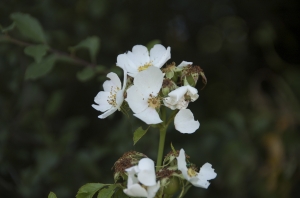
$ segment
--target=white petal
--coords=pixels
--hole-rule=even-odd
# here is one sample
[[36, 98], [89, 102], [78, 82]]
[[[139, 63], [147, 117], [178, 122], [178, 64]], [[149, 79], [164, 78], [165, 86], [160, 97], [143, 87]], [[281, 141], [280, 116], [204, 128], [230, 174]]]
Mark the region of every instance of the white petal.
[[115, 87], [114, 83], [110, 80], [106, 80], [103, 84], [103, 89], [105, 92], [109, 92], [115, 88]]
[[152, 96], [157, 96], [157, 94], [160, 90], [162, 86], [163, 78], [164, 74], [162, 72], [159, 68], [153, 67], [152, 66], [147, 69], [138, 73], [134, 79], [134, 84], [138, 89], [140, 92], [145, 94], [146, 95], [152, 94]]
[[143, 187], [138, 184], [134, 184], [132, 185], [128, 188], [123, 190], [125, 194], [126, 194], [133, 197], [147, 197], [148, 195], [147, 191]]
[[138, 179], [143, 185], [148, 186], [152, 186], [156, 184], [156, 178], [154, 166], [154, 162], [150, 159], [148, 158], [144, 158], [140, 160], [138, 165], [139, 171], [138, 175]]
[[137, 65], [136, 65], [130, 60], [129, 59], [127, 55], [128, 54], [120, 54], [119, 56], [118, 54], [117, 61], [116, 65], [120, 67], [124, 70], [128, 71], [128, 73], [138, 73], [137, 69]]
[[190, 179], [190, 181], [194, 186], [203, 188], [207, 189], [210, 184], [211, 183], [206, 180], [202, 180], [197, 177], [194, 177]]
[[150, 59], [148, 50], [145, 46], [141, 45], [135, 45], [132, 49], [132, 53], [128, 52], [127, 54], [130, 59], [131, 60], [138, 66], [142, 66], [150, 62]]
[[192, 103], [193, 102], [198, 99], [199, 95], [198, 94], [198, 90], [196, 88], [192, 87], [189, 85], [187, 85], [188, 93], [188, 94], [191, 98]]
[[171, 58], [170, 49], [170, 47], [166, 48], [160, 44], [156, 44], [150, 51], [150, 58], [154, 66], [160, 68]]
[[92, 107], [99, 111], [103, 112], [111, 108], [112, 107], [108, 102], [108, 98], [110, 95], [110, 93], [108, 92], [100, 91], [96, 96], [93, 101], [99, 105], [94, 105], [93, 103]]
[[194, 63], [192, 62], [182, 61], [177, 67], [177, 68], [181, 68], [186, 66], [191, 65]]
[[186, 93], [188, 89], [188, 88], [187, 86], [183, 86], [181, 87], [180, 87], [172, 91], [168, 94], [169, 96], [175, 98], [177, 102], [178, 100], [179, 102], [179, 98], [180, 100]]
[[177, 162], [178, 170], [180, 170], [185, 179], [190, 180], [190, 178], [187, 173], [188, 170], [186, 164], [186, 160], [185, 151], [182, 149], [181, 149], [178, 157], [177, 158]]
[[126, 101], [127, 101], [129, 106], [134, 113], [139, 113], [143, 111], [147, 108], [148, 108], [148, 99], [149, 95], [147, 96], [146, 96], [139, 92], [139, 91], [135, 85], [134, 85], [127, 89], [127, 96]]
[[172, 97], [166, 97], [168, 98], [164, 98], [163, 101], [164, 105], [169, 108], [173, 110], [177, 109], [176, 108], [176, 101], [177, 103], [176, 99], [175, 99]]
[[113, 107], [112, 108], [108, 110], [104, 113], [99, 116], [98, 117], [98, 118], [103, 119], [114, 113], [117, 109], [118, 108]]
[[142, 112], [134, 114], [134, 116], [135, 116], [143, 121], [147, 124], [157, 124], [162, 122], [162, 121], [159, 116], [159, 115], [156, 111], [156, 110], [150, 107], [147, 108]]
[[124, 100], [124, 90], [121, 90], [117, 92], [116, 96], [116, 100], [117, 106], [115, 107], [119, 110], [120, 110], [120, 106], [121, 106]]
[[183, 109], [179, 111], [175, 117], [174, 121], [175, 129], [182, 133], [189, 133], [187, 134], [193, 133], [199, 128], [200, 124], [199, 122], [194, 120], [194, 117], [192, 113], [189, 109]]
[[120, 79], [117, 74], [116, 74], [112, 72], [111, 72], [107, 74], [107, 77], [111, 79], [112, 82], [116, 87], [121, 88], [121, 83]]
[[211, 164], [209, 163], [205, 163], [200, 169], [198, 176], [200, 178], [205, 180], [209, 180], [214, 179], [217, 175], [214, 171], [214, 169], [213, 169]]
[[150, 185], [147, 189], [148, 191], [148, 195], [147, 198], [154, 198], [156, 194], [157, 190], [158, 191], [160, 187], [160, 181], [159, 181], [155, 184], [157, 185], [151, 186]]

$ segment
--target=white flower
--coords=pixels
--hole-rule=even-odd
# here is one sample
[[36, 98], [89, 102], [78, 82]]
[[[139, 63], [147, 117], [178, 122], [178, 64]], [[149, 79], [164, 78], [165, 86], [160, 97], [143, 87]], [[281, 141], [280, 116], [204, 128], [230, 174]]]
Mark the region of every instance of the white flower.
[[192, 112], [188, 109], [181, 109], [176, 115], [174, 119], [174, 123], [176, 130], [177, 130], [182, 133], [186, 133], [190, 134], [195, 132], [198, 129], [200, 125], [199, 121], [195, 121]]
[[198, 92], [198, 90], [193, 87], [192, 87], [189, 85], [185, 86], [183, 86], [176, 89], [172, 91], [168, 94], [169, 97], [164, 98], [163, 102], [165, 103], [163, 104], [173, 110], [178, 109], [186, 109], [190, 101], [194, 102], [194, 101], [198, 99], [199, 95], [197, 94]]
[[130, 50], [126, 53], [118, 55], [116, 65], [128, 71], [128, 75], [134, 77], [140, 72], [147, 69], [148, 67], [153, 66], [159, 68], [161, 68], [171, 56], [170, 51], [170, 47], [166, 48], [160, 44], [156, 44], [150, 51], [150, 57], [148, 50], [145, 46], [141, 45], [135, 45], [132, 49], [132, 53]]
[[123, 89], [121, 86], [121, 82], [119, 78], [115, 73], [111, 72], [107, 74], [107, 77], [111, 79], [110, 80], [106, 80], [103, 85], [103, 87], [104, 91], [100, 91], [96, 96], [93, 101], [99, 105], [97, 105], [93, 104], [92, 107], [99, 111], [104, 112], [104, 113], [97, 117], [103, 119], [115, 112], [116, 110], [120, 110], [120, 108], [124, 100], [124, 95], [123, 97], [124, 90], [126, 85], [127, 75], [126, 71], [124, 69], [124, 76]]
[[197, 187], [201, 187], [207, 189], [210, 184], [208, 181], [209, 180], [214, 179], [217, 175], [212, 168], [212, 165], [209, 163], [205, 163], [200, 169], [199, 173], [198, 173], [194, 170], [190, 168], [187, 168], [187, 164], [185, 159], [186, 159], [185, 155], [185, 151], [182, 149], [181, 149], [178, 158], [177, 156], [178, 171], [179, 169], [182, 173], [183, 177]]
[[154, 124], [161, 123], [162, 121], [159, 116], [156, 110], [160, 108], [160, 98], [158, 94], [162, 86], [163, 78], [164, 75], [159, 68], [151, 66], [146, 70], [139, 72], [134, 79], [134, 84], [127, 91], [127, 96], [126, 100], [132, 110], [135, 114], [133, 115], [135, 116], [143, 121], [148, 124]]
[[144, 197], [151, 198], [155, 197], [156, 193], [160, 187], [160, 181], [156, 182], [156, 178], [154, 166], [154, 162], [150, 159], [148, 158], [144, 158], [139, 161], [138, 165], [127, 169], [126, 170], [128, 174], [127, 189], [124, 189], [124, 193], [130, 196], [135, 197]]

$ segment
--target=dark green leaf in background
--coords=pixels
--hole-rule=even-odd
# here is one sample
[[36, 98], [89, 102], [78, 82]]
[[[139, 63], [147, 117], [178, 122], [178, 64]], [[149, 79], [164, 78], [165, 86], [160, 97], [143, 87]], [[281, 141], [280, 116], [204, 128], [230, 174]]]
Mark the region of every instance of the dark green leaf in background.
[[32, 79], [36, 79], [45, 75], [50, 72], [53, 67], [56, 60], [57, 60], [57, 56], [53, 55], [49, 55], [49, 56], [45, 58], [39, 63], [33, 63], [28, 66], [25, 73], [25, 80]]
[[95, 76], [95, 72], [93, 68], [89, 67], [87, 67], [78, 72], [77, 73], [76, 75], [78, 80], [83, 82], [87, 81], [91, 79]]
[[102, 188], [99, 192], [97, 198], [111, 198], [115, 191], [115, 188], [118, 186], [114, 185], [111, 185], [106, 188]]
[[48, 47], [45, 45], [32, 45], [34, 46], [29, 46], [24, 49], [24, 52], [25, 54], [34, 58], [36, 63], [40, 63], [41, 59], [42, 61], [43, 56], [45, 56], [47, 52]]
[[142, 127], [139, 127], [134, 133], [133, 139], [134, 143], [134, 145], [145, 135], [149, 128], [149, 127], [145, 130], [142, 129]]
[[3, 33], [9, 32], [10, 31], [14, 29], [15, 25], [14, 21], [12, 24], [5, 28], [0, 25], [0, 29], [2, 32]]
[[54, 194], [56, 193], [50, 192], [48, 196], [48, 198], [56, 198], [58, 197]]
[[96, 36], [91, 36], [82, 41], [78, 44], [75, 46], [69, 48], [69, 50], [73, 53], [75, 53], [76, 50], [81, 49], [88, 49], [89, 51], [92, 62], [95, 63], [96, 61], [96, 55], [99, 50], [100, 46], [100, 39]]
[[96, 183], [89, 183], [84, 185], [83, 185], [79, 190], [76, 196], [76, 198], [92, 198], [95, 193], [102, 188], [108, 184]]
[[41, 43], [46, 43], [45, 35], [41, 25], [40, 24], [38, 20], [28, 14], [18, 13], [14, 13], [10, 15], [10, 17], [15, 23], [15, 24], [19, 30], [23, 35], [24, 36], [33, 41]]

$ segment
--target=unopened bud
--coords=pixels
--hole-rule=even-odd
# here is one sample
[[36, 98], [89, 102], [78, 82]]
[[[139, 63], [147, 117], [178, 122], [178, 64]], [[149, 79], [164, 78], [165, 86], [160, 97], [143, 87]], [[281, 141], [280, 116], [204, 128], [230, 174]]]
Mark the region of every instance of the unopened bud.
[[172, 79], [165, 78], [163, 81], [162, 88], [162, 92], [163, 96], [168, 96], [169, 93], [174, 90], [178, 88], [177, 87], [176, 83], [171, 80]]

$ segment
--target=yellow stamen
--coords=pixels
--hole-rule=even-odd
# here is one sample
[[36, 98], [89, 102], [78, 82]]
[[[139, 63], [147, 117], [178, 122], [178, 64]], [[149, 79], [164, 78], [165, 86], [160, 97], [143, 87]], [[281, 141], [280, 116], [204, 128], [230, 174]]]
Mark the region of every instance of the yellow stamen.
[[152, 62], [150, 61], [151, 62], [144, 64], [146, 65], [140, 66], [138, 68], [139, 73], [140, 72], [147, 69], [148, 67], [152, 66]]
[[192, 177], [197, 176], [197, 172], [191, 168], [189, 168], [188, 171], [187, 171], [189, 176]]
[[115, 88], [114, 90], [112, 86], [111, 88], [110, 95], [108, 98], [107, 102], [111, 105], [115, 107], [117, 106], [116, 99], [117, 92], [121, 89], [119, 87], [115, 87]]
[[147, 103], [148, 102], [149, 107], [151, 107], [155, 109], [159, 109], [161, 102], [160, 103], [160, 98], [159, 97], [155, 97], [150, 94], [150, 98], [149, 96]]

